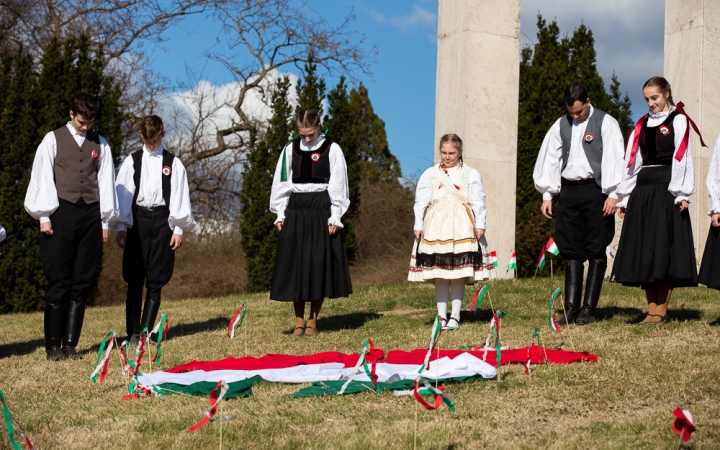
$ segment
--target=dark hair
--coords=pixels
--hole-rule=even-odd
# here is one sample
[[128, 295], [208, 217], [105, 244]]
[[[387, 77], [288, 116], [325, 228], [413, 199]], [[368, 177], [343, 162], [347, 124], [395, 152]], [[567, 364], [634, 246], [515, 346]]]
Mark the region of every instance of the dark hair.
[[458, 151], [462, 152], [463, 148], [463, 143], [460, 137], [455, 134], [450, 133], [442, 136], [440, 140], [439, 147], [441, 149], [443, 145], [448, 142], [452, 143], [456, 147]]
[[75, 115], [79, 115], [88, 120], [93, 120], [96, 118], [99, 108], [99, 102], [95, 97], [85, 93], [79, 93], [74, 96], [72, 101], [71, 110]]
[[580, 101], [584, 104], [588, 102], [589, 97], [586, 89], [583, 85], [574, 84], [566, 88], [564, 95], [564, 101], [567, 106], [573, 106], [576, 101]]
[[668, 94], [667, 102], [671, 105], [675, 105], [672, 96], [672, 92], [670, 83], [663, 77], [659, 76], [654, 76], [647, 80], [643, 86], [643, 90], [647, 87], [657, 87], [663, 95]]
[[164, 132], [164, 127], [162, 119], [156, 115], [152, 115], [143, 117], [140, 129], [141, 135], [143, 139], [152, 141], [162, 137], [162, 133]]
[[303, 128], [314, 128], [320, 126], [321, 121], [320, 118], [320, 114], [312, 110], [302, 110], [297, 113], [296, 120], [298, 129]]

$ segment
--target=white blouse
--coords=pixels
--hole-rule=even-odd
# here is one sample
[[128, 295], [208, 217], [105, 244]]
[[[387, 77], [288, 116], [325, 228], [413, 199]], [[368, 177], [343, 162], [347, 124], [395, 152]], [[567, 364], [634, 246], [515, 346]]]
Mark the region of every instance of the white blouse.
[[[334, 225], [342, 229], [341, 218], [350, 206], [347, 170], [345, 159], [340, 146], [333, 142], [329, 149], [330, 176], [329, 183], [292, 183], [292, 142], [286, 146], [278, 161], [273, 180], [269, 209], [277, 215], [276, 223], [285, 221], [285, 211], [291, 192], [305, 193], [328, 191], [331, 202], [331, 215], [328, 221], [328, 225]], [[299, 147], [301, 151], [309, 152], [318, 150], [326, 138], [322, 133], [313, 145], [308, 146], [301, 138]], [[285, 154], [287, 181], [281, 181], [283, 154]]]
[[[414, 230], [423, 230], [423, 219], [427, 208], [433, 199], [433, 195], [439, 195], [436, 191], [441, 192], [445, 195], [455, 195], [448, 189], [435, 189], [439, 182], [437, 179], [438, 169], [437, 165], [429, 168], [423, 173], [418, 182], [416, 189], [414, 209], [415, 221]], [[486, 194], [480, 173], [467, 165], [463, 165], [462, 174], [466, 181], [468, 186], [468, 202], [475, 216], [475, 227], [486, 230], [486, 222], [487, 210], [485, 202], [486, 200]]]
[[[192, 215], [188, 182], [185, 168], [179, 158], [174, 157], [171, 172], [171, 187], [168, 224], [175, 234], [183, 235], [183, 231], [191, 231], [196, 224]], [[165, 202], [162, 193], [162, 166], [164, 146], [161, 144], [155, 152], [151, 152], [143, 144], [142, 165], [140, 177], [140, 188], [138, 192], [137, 203], [141, 207], [163, 206]], [[134, 164], [132, 156], [128, 155], [124, 161], [118, 173], [116, 185], [119, 208], [119, 214], [115, 227], [117, 231], [123, 231], [132, 226], [133, 222], [132, 209], [132, 202], [136, 189], [134, 181]]]
[[711, 208], [709, 215], [720, 213], [720, 137], [719, 137], [715, 144], [714, 150], [712, 155], [706, 180], [706, 184], [711, 202]]
[[[674, 154], [672, 161], [672, 170], [671, 179], [668, 190], [675, 198], [675, 204], [678, 204], [684, 200], [689, 202], [689, 196], [695, 193], [695, 183], [690, 140], [689, 139], [686, 152], [681, 161], [677, 161]], [[621, 200], [616, 207], [626, 208], [630, 195], [635, 188], [638, 172], [643, 169], [641, 152], [638, 144], [634, 164], [628, 168], [635, 134], [634, 130], [629, 137], [625, 156], [623, 178], [617, 189], [618, 196]], [[675, 155], [680, 146], [688, 126], [687, 117], [679, 113], [673, 120]], [[672, 106], [667, 112], [651, 113], [647, 119], [647, 126], [652, 127], [659, 126], [676, 107]]]
[[6, 239], [6, 230], [0, 224], [0, 242], [1, 242]]
[[[580, 180], [594, 178], [593, 172], [582, 145], [582, 140], [586, 130], [588, 121], [578, 122], [573, 119], [570, 150], [566, 168], [562, 170], [562, 141], [560, 133], [560, 123], [567, 116], [561, 116], [552, 126], [544, 138], [535, 166], [533, 174], [536, 189], [543, 194], [543, 200], [552, 200], [553, 196], [559, 194], [561, 189], [561, 177], [570, 180]], [[606, 113], [601, 128], [603, 150], [601, 169], [602, 174], [601, 185], [603, 193], [612, 198], [617, 198], [616, 188], [622, 179], [624, 146], [623, 136], [616, 119]], [[589, 118], [594, 113], [594, 109], [591, 105]]]
[[[54, 177], [54, 163], [57, 152], [57, 145], [55, 135], [52, 131], [45, 135], [36, 152], [32, 169], [30, 181], [24, 202], [24, 207], [31, 216], [43, 223], [50, 222], [50, 215], [56, 211], [59, 206], [59, 202]], [[100, 154], [98, 160], [97, 177], [98, 181], [100, 214], [103, 229], [109, 229], [109, 223], [117, 218], [118, 210], [117, 199], [115, 193], [115, 174], [111, 151], [107, 141], [100, 135]], [[69, 121], [66, 125], [77, 143], [80, 147], [84, 142], [86, 134], [79, 134]]]

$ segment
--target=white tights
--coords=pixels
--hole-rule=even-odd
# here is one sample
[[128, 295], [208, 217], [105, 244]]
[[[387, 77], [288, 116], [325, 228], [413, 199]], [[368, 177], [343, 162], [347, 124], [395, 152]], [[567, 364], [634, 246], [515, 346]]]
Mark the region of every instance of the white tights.
[[451, 317], [460, 320], [460, 313], [464, 296], [465, 283], [463, 279], [455, 279], [451, 280], [443, 279], [435, 279], [435, 289], [438, 314], [442, 319], [447, 319], [447, 308], [448, 296], [450, 293], [452, 300], [452, 308]]

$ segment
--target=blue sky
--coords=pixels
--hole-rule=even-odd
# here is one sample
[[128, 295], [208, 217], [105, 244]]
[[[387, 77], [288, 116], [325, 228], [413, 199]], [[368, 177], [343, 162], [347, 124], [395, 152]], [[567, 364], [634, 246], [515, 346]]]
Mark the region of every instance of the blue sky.
[[[437, 0], [404, 0], [384, 1], [362, 0], [309, 0], [309, 7], [322, 14], [331, 24], [336, 24], [352, 12], [356, 18], [351, 26], [365, 37], [368, 47], [376, 46], [379, 54], [371, 68], [373, 76], [355, 72], [352, 77], [367, 87], [376, 112], [385, 122], [391, 151], [399, 158], [404, 175], [416, 176], [432, 162], [434, 131], [437, 13]], [[608, 82], [613, 70], [619, 75], [622, 91], [628, 91], [632, 98], [634, 117], [645, 112], [640, 87], [646, 78], [662, 73], [664, 2], [656, 0], [605, 0], [596, 4], [571, 0], [524, 0], [521, 19], [521, 45], [533, 43], [537, 29], [535, 25], [538, 11], [548, 20], [557, 19], [562, 33], [570, 33], [582, 22], [594, 31], [600, 73]], [[209, 62], [204, 55], [206, 50], [216, 45], [217, 25], [208, 19], [198, 16], [186, 20], [166, 33], [162, 47], [151, 48], [152, 66], [178, 85], [199, 78], [219, 86], [233, 80], [229, 72], [217, 63]], [[336, 78], [326, 77], [329, 88], [337, 82]], [[637, 17], [642, 17], [642, 27], [638, 26]], [[296, 68], [286, 68], [292, 73]], [[188, 69], [194, 77], [188, 77]]]

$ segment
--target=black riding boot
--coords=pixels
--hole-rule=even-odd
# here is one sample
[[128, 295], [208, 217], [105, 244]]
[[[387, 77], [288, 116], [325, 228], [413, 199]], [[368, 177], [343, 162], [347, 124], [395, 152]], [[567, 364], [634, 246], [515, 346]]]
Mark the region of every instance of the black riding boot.
[[81, 355], [77, 353], [76, 349], [81, 333], [84, 318], [85, 308], [85, 304], [80, 302], [70, 301], [67, 306], [64, 332], [63, 339], [62, 352], [68, 357], [72, 359], [82, 359]]
[[607, 261], [591, 259], [589, 263], [588, 273], [583, 306], [576, 320], [576, 324], [581, 325], [593, 323], [595, 321], [594, 312], [597, 307], [607, 265]]
[[565, 325], [569, 323], [574, 323], [580, 311], [580, 305], [582, 293], [584, 266], [581, 262], [573, 260], [566, 261], [565, 288], [564, 296], [565, 300], [565, 312], [560, 313], [561, 317], [558, 321], [558, 325]]
[[[141, 319], [142, 299], [143, 287], [142, 282], [138, 284], [128, 285], [128, 292], [126, 300], [126, 330], [128, 337], [131, 341], [131, 345], [137, 345], [137, 339], [141, 331], [140, 324]], [[132, 342], [133, 338], [136, 342]]]
[[65, 319], [65, 304], [52, 304], [46, 303], [44, 315], [44, 325], [45, 343], [47, 359], [53, 361], [58, 361], [67, 359], [67, 357], [60, 349], [62, 342], [63, 330]]
[[159, 310], [160, 304], [160, 299], [159, 292], [155, 293], [148, 290], [140, 324], [140, 330], [147, 328], [148, 333], [150, 333], [155, 325]]

